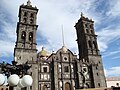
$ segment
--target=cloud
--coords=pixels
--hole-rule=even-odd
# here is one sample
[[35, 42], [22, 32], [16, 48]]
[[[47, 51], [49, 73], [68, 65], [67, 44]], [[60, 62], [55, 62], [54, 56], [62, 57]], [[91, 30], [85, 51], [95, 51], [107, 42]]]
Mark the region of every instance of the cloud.
[[105, 52], [108, 47], [109, 44], [119, 39], [120, 37], [120, 30], [119, 29], [120, 27], [118, 26], [115, 28], [109, 27], [109, 26], [105, 28], [101, 28], [103, 29], [101, 30], [97, 32], [96, 32], [99, 37], [98, 39], [99, 45], [101, 52]]
[[108, 69], [103, 70], [105, 71], [105, 75], [106, 77], [115, 76], [120, 76], [120, 66], [115, 66], [117, 67], [112, 67]]
[[[44, 36], [41, 38], [46, 38], [46, 41], [43, 42], [48, 42], [44, 44], [41, 42], [43, 45], [40, 44], [40, 42], [37, 43], [39, 43], [37, 47], [40, 51], [39, 46], [46, 46], [49, 50], [55, 49], [56, 50], [60, 48], [62, 44], [61, 26], [62, 24], [64, 25], [64, 29], [65, 41], [67, 47], [71, 49], [75, 52], [79, 52], [77, 50], [77, 42], [75, 41], [77, 37], [76, 36], [76, 31], [74, 27], [75, 23], [80, 17], [80, 13], [82, 12], [86, 14], [84, 15], [90, 17], [94, 18], [95, 22], [100, 21], [100, 17], [101, 18], [98, 12], [95, 12], [95, 8], [92, 6], [95, 6], [96, 0], [69, 0], [69, 2], [64, 2], [64, 0], [57, 1], [53, 0], [50, 2], [48, 0], [44, 0], [40, 1], [32, 1], [33, 6], [35, 6], [36, 5], [39, 9], [38, 16], [37, 20], [39, 27], [37, 31], [38, 39], [40, 35]], [[17, 13], [19, 5], [25, 2], [26, 5], [26, 2], [20, 0], [8, 3], [6, 0], [2, 1], [3, 5], [6, 5], [11, 8], [8, 8], [4, 7], [7, 12], [10, 13], [12, 20], [16, 21], [17, 23]], [[5, 32], [7, 33], [8, 30], [6, 28]], [[14, 34], [13, 36], [12, 34], [12, 38], [15, 38]], [[106, 45], [103, 47], [107, 47]], [[6, 27], [6, 25], [3, 26]], [[12, 10], [13, 12], [10, 11]], [[8, 23], [7, 21], [6, 23]], [[14, 27], [16, 27], [15, 25]], [[10, 33], [9, 31], [8, 33]], [[103, 43], [102, 41], [101, 43]], [[74, 47], [74, 51], [73, 49]], [[91, 11], [93, 12], [90, 12]]]
[[[52, 0], [50, 2], [47, 0], [42, 0], [40, 1], [34, 0], [31, 1], [34, 7], [36, 5], [39, 9], [37, 21], [39, 26], [37, 33], [38, 37], [38, 39], [40, 35], [44, 36], [41, 38], [46, 38], [46, 43], [43, 45], [40, 44], [40, 42], [37, 43], [39, 43], [38, 47], [39, 49], [39, 46], [45, 46], [50, 50], [54, 49], [57, 50], [62, 44], [61, 26], [63, 23], [64, 27], [65, 43], [68, 48], [76, 48], [77, 51], [77, 42], [75, 41], [77, 37], [76, 36], [76, 32], [74, 28], [75, 23], [80, 17], [80, 13], [81, 11], [86, 14], [84, 15], [86, 16], [94, 18], [96, 24], [97, 21], [99, 23], [104, 18], [103, 15], [96, 11], [95, 11], [96, 9], [103, 1], [96, 2], [96, 0], [70, 0], [65, 2], [64, 0], [58, 0], [60, 1]], [[12, 24], [15, 24], [11, 27], [10, 23], [6, 21], [4, 25], [4, 34], [8, 34], [5, 36], [9, 36], [9, 38], [13, 41], [15, 41], [15, 30], [16, 26], [15, 22], [17, 22], [17, 16], [19, 5], [22, 5], [20, 4], [25, 3], [26, 5], [27, 0], [26, 1], [22, 0], [18, 0], [13, 2], [9, 2], [6, 0], [2, 0], [1, 3], [2, 8], [5, 8], [6, 12], [8, 12], [11, 16], [12, 17], [8, 17], [12, 19], [14, 23]], [[99, 36], [98, 40], [100, 49], [103, 53], [108, 47], [108, 44], [118, 36], [118, 34], [117, 32], [120, 30], [116, 30], [116, 33], [112, 30], [109, 30], [112, 28], [101, 28], [103, 29], [97, 32], [97, 33]], [[5, 18], [2, 18], [2, 15], [1, 17], [1, 21], [4, 21]], [[116, 9], [114, 8], [110, 8], [110, 11]], [[111, 7], [112, 3], [110, 2], [109, 2]], [[9, 27], [12, 29], [8, 31]], [[104, 33], [109, 33], [109, 35], [108, 35]], [[4, 7], [4, 6], [8, 6], [9, 7]], [[117, 34], [116, 36], [114, 35]], [[114, 3], [116, 3], [115, 1]], [[6, 28], [7, 26], [8, 28]], [[13, 32], [14, 30], [14, 34]]]
[[109, 11], [105, 14], [108, 16], [113, 17], [120, 16], [120, 6], [119, 8], [120, 4], [120, 1], [119, 0], [115, 0], [111, 2], [111, 0], [109, 0], [109, 5], [110, 3]]
[[[77, 43], [75, 40], [77, 39], [76, 35], [76, 31], [74, 27], [75, 23], [77, 22], [80, 17], [80, 13], [83, 12], [85, 17], [86, 16], [92, 18], [95, 22], [95, 29], [96, 33], [98, 36], [98, 42], [100, 49], [102, 52], [106, 52], [106, 50], [110, 48], [109, 45], [114, 42], [120, 38], [120, 32], [119, 27], [120, 29], [120, 24], [119, 22], [118, 24], [116, 19], [114, 19], [115, 17], [120, 15], [119, 8], [120, 1], [118, 0], [109, 0], [105, 3], [109, 3], [104, 5], [105, 0], [71, 0], [67, 1], [63, 0], [50, 0], [52, 1], [46, 0], [31, 0], [33, 6], [37, 6], [39, 10], [37, 19], [37, 23], [39, 26], [37, 32], [37, 48], [40, 52], [42, 46], [46, 47], [46, 49], [50, 51], [51, 53], [53, 49], [56, 51], [60, 48], [62, 47], [62, 30], [61, 25], [63, 25], [64, 36], [65, 38], [65, 43], [66, 47], [73, 51], [78, 53], [77, 47]], [[16, 24], [18, 20], [18, 14], [19, 6], [24, 3], [26, 4], [27, 0], [15, 0], [8, 2], [8, 0], [1, 0], [0, 7], [0, 37], [1, 35], [0, 44], [0, 53], [4, 56], [10, 57], [11, 53], [13, 54], [14, 49], [15, 45], [14, 46], [16, 39]], [[106, 69], [107, 75], [111, 75], [112, 71], [115, 71], [119, 69], [118, 67], [113, 67], [115, 68]], [[107, 54], [109, 55], [106, 56], [109, 56], [117, 54], [117, 50], [115, 53], [114, 51]], [[117, 22], [113, 22], [113, 20], [115, 21]]]
[[[117, 51], [111, 51], [110, 53], [110, 51], [104, 54], [104, 57], [114, 56], [115, 55], [119, 53], [120, 53], [120, 50], [115, 50]], [[119, 57], [114, 57], [114, 59], [117, 58]]]
[[[99, 18], [99, 13], [97, 12], [95, 12], [95, 7], [92, 6], [95, 6], [96, 0], [69, 0], [69, 2], [64, 2], [64, 0], [57, 1], [55, 0], [51, 0], [51, 2], [50, 2], [47, 0], [38, 1], [34, 0], [35, 1], [31, 1], [34, 7], [36, 5], [39, 9], [38, 17], [37, 21], [39, 26], [37, 33], [39, 39], [40, 34], [41, 36], [42, 34], [43, 38], [46, 38], [47, 42], [47, 43], [42, 46], [46, 46], [50, 50], [51, 50], [50, 48], [57, 50], [62, 44], [61, 26], [62, 24], [64, 25], [64, 29], [65, 41], [67, 47], [70, 48], [76, 48], [77, 51], [77, 45], [76, 41], [75, 41], [77, 37], [76, 36], [76, 32], [74, 28], [75, 23], [80, 17], [80, 13], [82, 10], [84, 14], [89, 17], [93, 17], [94, 18], [96, 22], [101, 20], [99, 19], [103, 17], [102, 16], [101, 14]], [[2, 4], [2, 8], [6, 8], [4, 9], [10, 14], [12, 19], [14, 23], [13, 24], [15, 24], [15, 20], [17, 23], [17, 19], [18, 7], [23, 3], [25, 3], [26, 5], [27, 0], [26, 1], [22, 0], [15, 1], [13, 2], [8, 2], [7, 0], [3, 0], [1, 6]], [[13, 26], [11, 30], [6, 30], [8, 29], [5, 27], [11, 28], [11, 27], [10, 23], [6, 21], [4, 25], [4, 30], [4, 34], [8, 34], [5, 36], [9, 36], [9, 38], [13, 39], [14, 42], [15, 38], [15, 33], [12, 32], [15, 31], [15, 27], [17, 26], [13, 25]], [[99, 41], [102, 52], [103, 51], [108, 47], [108, 44], [103, 42], [102, 39], [102, 38], [106, 38], [105, 34], [104, 36], [101, 34], [104, 33], [104, 31], [103, 30], [102, 33], [100, 33], [101, 31], [97, 34], [102, 36], [100, 37]], [[3, 18], [3, 20], [1, 15], [1, 19], [3, 22], [5, 18]], [[39, 45], [38, 44], [38, 48], [41, 46], [43, 45]], [[10, 8], [5, 7], [3, 6], [7, 6]], [[98, 5], [100, 2], [96, 4]], [[38, 43], [40, 43], [39, 41]], [[93, 12], [90, 12], [91, 11]]]
[[120, 57], [120, 56], [114, 56], [116, 57], [112, 57], [111, 60], [115, 60], [118, 59], [119, 61]]
[[14, 44], [13, 42], [9, 41], [4, 41], [0, 40], [0, 57], [4, 57], [4, 56], [8, 57], [12, 55], [13, 55], [13, 51], [15, 51], [13, 49], [15, 45]]
[[[38, 4], [40, 1], [34, 5], [37, 5], [40, 10], [38, 16], [39, 20], [38, 18], [38, 24], [40, 25], [38, 31], [36, 32], [40, 34], [37, 35], [41, 35], [42, 33], [42, 36], [46, 38], [48, 43], [46, 44], [48, 45], [44, 44], [44, 46], [45, 46], [50, 49], [50, 48], [55, 50], [55, 51], [60, 48], [61, 48], [62, 42], [62, 30], [61, 25], [63, 25], [64, 31], [65, 43], [67, 47], [68, 48], [77, 48], [77, 47], [76, 43], [77, 44], [75, 40], [76, 40], [76, 30], [74, 29], [75, 21], [76, 23], [79, 18], [80, 18], [80, 14], [82, 10], [83, 11], [86, 13], [93, 4], [94, 0], [89, 1], [87, 0], [86, 1], [82, 0], [78, 1], [80, 0], [69, 0], [69, 2], [64, 2], [63, 0], [57, 1], [53, 0], [50, 2], [43, 0], [45, 1], [41, 1], [41, 2], [38, 6]], [[87, 8], [86, 6], [87, 4]], [[76, 50], [78, 49], [74, 49]], [[74, 51], [76, 52], [78, 51]]]
[[9, 14], [5, 13], [5, 11], [4, 10], [0, 10], [0, 57], [6, 57], [4, 56], [9, 57], [12, 55], [13, 55], [13, 51], [15, 51], [13, 49], [15, 45], [14, 46], [16, 37], [15, 34], [16, 36], [15, 29], [15, 23], [13, 23], [12, 19], [10, 19], [8, 18]]

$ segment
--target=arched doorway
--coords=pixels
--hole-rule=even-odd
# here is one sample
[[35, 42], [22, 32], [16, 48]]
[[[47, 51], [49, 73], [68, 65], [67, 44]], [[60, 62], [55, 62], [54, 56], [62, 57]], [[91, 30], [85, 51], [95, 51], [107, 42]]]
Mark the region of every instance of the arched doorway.
[[47, 85], [43, 85], [42, 90], [47, 90]]
[[66, 84], [65, 82], [65, 90], [71, 90], [70, 85], [71, 84], [67, 82]]

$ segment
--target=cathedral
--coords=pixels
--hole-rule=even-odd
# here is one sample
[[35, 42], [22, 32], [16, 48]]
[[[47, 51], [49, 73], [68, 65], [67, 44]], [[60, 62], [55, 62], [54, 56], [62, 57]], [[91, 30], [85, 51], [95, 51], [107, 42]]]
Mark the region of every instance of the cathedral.
[[14, 51], [14, 61], [18, 61], [18, 64], [22, 64], [27, 62], [31, 67], [29, 71], [28, 72], [32, 77], [33, 78], [33, 82], [32, 86], [22, 89], [17, 88], [16, 90], [73, 90], [87, 88], [93, 88], [106, 87], [106, 83], [103, 68], [102, 61], [99, 49], [98, 50], [97, 39], [97, 35], [95, 34], [94, 27], [94, 21], [86, 17], [81, 14], [80, 18], [74, 26], [76, 30], [78, 48], [79, 54], [79, 58], [71, 51], [64, 45], [58, 50], [57, 51], [52, 53], [53, 54], [48, 53], [44, 47], [42, 49], [40, 52], [37, 52], [36, 44], [37, 46], [36, 38], [36, 34], [38, 26], [36, 22], [38, 10], [37, 7], [33, 7], [30, 1], [31, 0], [28, 0], [27, 4], [25, 6], [24, 4], [20, 5], [19, 9], [19, 13], [18, 15], [19, 19], [17, 23], [17, 26], [16, 31], [17, 37], [15, 46]]

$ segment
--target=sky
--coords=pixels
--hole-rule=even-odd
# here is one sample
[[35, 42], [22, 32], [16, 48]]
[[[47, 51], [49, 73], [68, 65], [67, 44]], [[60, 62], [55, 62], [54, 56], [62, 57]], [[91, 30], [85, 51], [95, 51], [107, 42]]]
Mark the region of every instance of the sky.
[[[62, 27], [63, 25], [64, 38], [66, 47], [78, 55], [78, 51], [76, 39], [77, 39], [76, 35], [76, 31], [74, 27], [75, 23], [80, 19], [81, 12], [82, 12], [84, 16], [89, 18], [90, 19], [94, 20], [94, 28], [97, 35], [98, 44], [102, 57], [103, 64], [106, 77], [107, 76], [120, 76], [120, 24], [120, 0], [31, 0], [32, 5], [37, 7], [39, 9], [37, 17], [37, 26], [38, 24], [37, 36], [36, 41], [37, 39], [37, 48], [39, 53], [40, 49], [44, 46], [49, 52], [56, 51], [62, 47]], [[26, 4], [27, 0], [9, 0], [11, 1], [5, 0], [1, 0], [0, 3], [0, 62], [4, 61], [9, 63], [13, 60], [14, 60], [13, 56], [16, 39], [16, 28], [18, 20], [18, 16], [19, 6], [23, 4], [23, 3]]]

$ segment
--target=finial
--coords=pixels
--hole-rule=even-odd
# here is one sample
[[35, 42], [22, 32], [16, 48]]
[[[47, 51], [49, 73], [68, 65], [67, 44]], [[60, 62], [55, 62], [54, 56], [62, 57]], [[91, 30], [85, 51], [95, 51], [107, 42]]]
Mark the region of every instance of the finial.
[[81, 11], [81, 17], [83, 17], [83, 13]]
[[63, 28], [63, 24], [62, 26], [62, 36], [63, 46], [65, 46], [64, 39], [64, 35]]
[[45, 47], [43, 45], [42, 50], [45, 50]]
[[30, 0], [27, 1], [27, 6], [30, 6], [31, 4]]
[[53, 48], [52, 53], [54, 53], [54, 49]]

